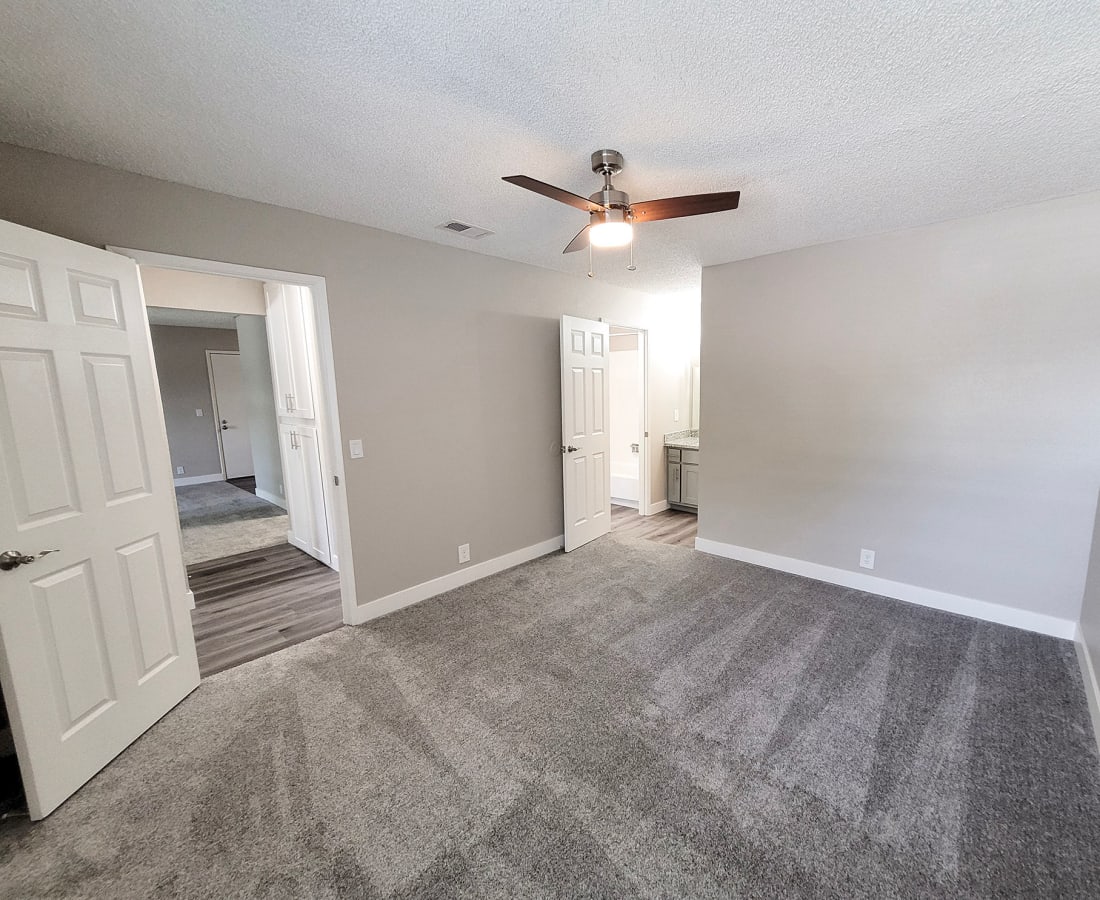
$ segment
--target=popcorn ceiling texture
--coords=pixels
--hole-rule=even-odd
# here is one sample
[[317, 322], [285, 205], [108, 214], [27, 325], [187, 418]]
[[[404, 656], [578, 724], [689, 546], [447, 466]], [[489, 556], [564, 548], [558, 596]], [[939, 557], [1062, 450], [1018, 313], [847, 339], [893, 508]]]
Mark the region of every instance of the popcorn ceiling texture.
[[[588, 255], [559, 252], [585, 221], [583, 214], [499, 181], [520, 172], [586, 195], [598, 187], [587, 157], [601, 146], [623, 151], [628, 165], [617, 184], [637, 200], [725, 189], [743, 190], [740, 211], [639, 228], [636, 273], [626, 272], [624, 253], [603, 251], [596, 260], [599, 277], [650, 291], [698, 291], [700, 267], [816, 243], [938, 221], [1100, 188], [1100, 5], [1093, 0], [932, 4], [862, 0], [785, 5], [755, 0], [739, 4], [610, 0], [568, 3], [395, 0], [379, 2], [261, 0], [150, 2], [146, 0], [7, 3], [0, 32], [0, 139], [216, 191], [327, 215], [470, 250], [583, 274]], [[453, 217], [497, 232], [477, 243], [434, 228]]]

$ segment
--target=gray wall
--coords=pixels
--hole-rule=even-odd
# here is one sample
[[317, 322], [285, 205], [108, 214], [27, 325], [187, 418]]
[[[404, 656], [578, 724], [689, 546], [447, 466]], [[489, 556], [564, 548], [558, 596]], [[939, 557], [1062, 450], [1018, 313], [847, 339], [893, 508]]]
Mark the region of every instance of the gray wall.
[[877, 550], [875, 576], [1073, 620], [1079, 615], [1100, 473], [1100, 203], [1100, 192], [864, 239], [811, 247], [703, 270], [702, 314], [703, 503], [700, 513], [700, 537], [857, 572], [860, 547]]
[[[560, 439], [559, 315], [568, 313], [651, 329], [651, 456], [660, 461], [662, 432], [673, 430], [672, 408], [687, 410], [691, 336], [698, 334], [698, 301], [651, 296], [583, 277], [567, 275], [281, 208], [256, 203], [0, 144], [0, 217], [92, 245], [109, 244], [325, 276], [328, 290], [352, 546], [360, 604], [456, 570], [456, 546], [469, 541], [474, 563], [561, 535], [563, 520]], [[346, 439], [364, 439], [366, 458], [348, 460]], [[653, 486], [656, 497], [664, 496], [664, 468], [654, 465]]]
[[264, 498], [286, 506], [277, 429], [277, 413], [275, 404], [265, 316], [239, 315], [236, 320], [243, 382], [246, 395], [248, 424], [257, 491], [269, 495]]
[[[1091, 552], [1083, 599], [1080, 623], [1080, 635], [1089, 654], [1094, 672], [1100, 677], [1100, 500], [1098, 500], [1091, 547]], [[1100, 720], [1095, 720], [1094, 724], [1100, 738]]]
[[[152, 340], [164, 411], [174, 477], [191, 477], [222, 473], [205, 350], [238, 350], [237, 332], [221, 329], [150, 325]], [[184, 476], [175, 476], [176, 466], [185, 466]], [[195, 416], [195, 410], [201, 408], [205, 414], [201, 417]]]

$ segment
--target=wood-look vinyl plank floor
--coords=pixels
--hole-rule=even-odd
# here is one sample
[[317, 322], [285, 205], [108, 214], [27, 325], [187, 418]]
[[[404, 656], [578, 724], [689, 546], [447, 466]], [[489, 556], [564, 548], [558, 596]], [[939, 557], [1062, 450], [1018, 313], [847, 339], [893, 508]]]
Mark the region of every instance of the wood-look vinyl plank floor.
[[338, 573], [289, 544], [284, 544], [194, 564], [188, 568], [189, 581], [197, 603], [192, 615], [200, 672], [203, 677], [284, 648], [335, 629], [343, 625]]
[[650, 516], [642, 516], [635, 509], [617, 505], [612, 505], [612, 531], [617, 534], [680, 546], [685, 546], [693, 548], [697, 534], [697, 518], [696, 514], [675, 510], [666, 510]]

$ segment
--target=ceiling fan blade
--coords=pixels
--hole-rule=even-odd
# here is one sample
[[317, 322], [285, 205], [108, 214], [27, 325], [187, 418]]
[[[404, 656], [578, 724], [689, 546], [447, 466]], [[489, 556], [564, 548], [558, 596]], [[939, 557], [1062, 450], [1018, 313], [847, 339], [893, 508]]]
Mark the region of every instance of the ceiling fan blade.
[[736, 209], [739, 202], [739, 191], [692, 195], [634, 203], [631, 207], [635, 222], [644, 222], [705, 214]]
[[586, 248], [589, 244], [589, 230], [592, 225], [586, 225], [570, 242], [563, 251], [563, 254], [577, 251]]
[[582, 210], [586, 212], [595, 212], [604, 211], [606, 207], [580, 196], [556, 187], [523, 175], [505, 176], [502, 180]]

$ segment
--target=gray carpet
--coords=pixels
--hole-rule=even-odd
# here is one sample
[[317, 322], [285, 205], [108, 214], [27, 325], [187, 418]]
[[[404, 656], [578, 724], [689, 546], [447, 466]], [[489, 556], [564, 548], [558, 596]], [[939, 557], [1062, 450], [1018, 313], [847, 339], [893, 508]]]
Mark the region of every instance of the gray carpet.
[[288, 518], [285, 510], [227, 482], [206, 483], [176, 487], [177, 506], [179, 510], [185, 565], [192, 564], [277, 545], [287, 542]]
[[19, 897], [792, 897], [1096, 897], [1100, 888], [1100, 769], [1072, 644], [941, 613], [646, 541], [607, 538], [568, 555], [554, 554], [356, 629], [347, 628], [215, 676], [44, 823], [0, 827], [0, 892]]

